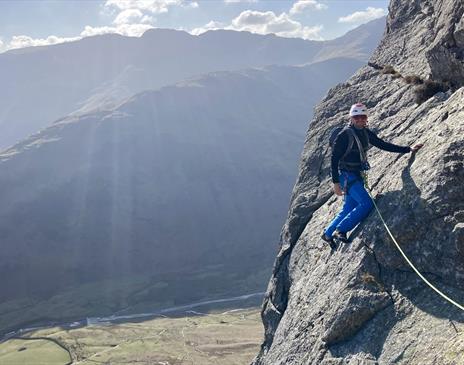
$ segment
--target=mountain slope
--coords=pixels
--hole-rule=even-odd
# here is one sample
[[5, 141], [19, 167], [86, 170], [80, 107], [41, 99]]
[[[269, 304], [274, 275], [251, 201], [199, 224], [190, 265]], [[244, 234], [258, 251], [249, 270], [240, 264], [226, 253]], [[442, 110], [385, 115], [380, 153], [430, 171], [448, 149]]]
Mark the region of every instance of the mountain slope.
[[[3, 250], [0, 262], [0, 273], [12, 279], [1, 283], [2, 302], [24, 298], [46, 300], [63, 291], [99, 281], [138, 277], [152, 277], [171, 286], [163, 291], [163, 300], [173, 300], [180, 303], [200, 299], [207, 287], [211, 294], [229, 291], [260, 290], [275, 252], [266, 245], [278, 236], [278, 227], [283, 220], [296, 168], [295, 162], [304, 139], [303, 130], [313, 106], [330, 85], [345, 78], [362, 64], [356, 60], [336, 59], [298, 68], [279, 66], [235, 72], [212, 73], [155, 91], [146, 91], [127, 100], [114, 110], [67, 117], [0, 154], [0, 177], [2, 206], [0, 210], [0, 231], [3, 237]], [[207, 277], [194, 285], [188, 279], [189, 273], [208, 269], [222, 273], [221, 281]], [[153, 300], [155, 291], [131, 297], [131, 304]], [[125, 306], [128, 296], [114, 298], [109, 294], [115, 310]], [[176, 288], [170, 275], [188, 277]], [[252, 284], [232, 287], [238, 280], [247, 280]], [[83, 296], [92, 301], [93, 292]]]
[[369, 22], [360, 26], [340, 37], [326, 42], [323, 48], [315, 55], [314, 60], [319, 61], [336, 57], [349, 57], [359, 59], [368, 59], [371, 55], [373, 51], [377, 46], [384, 32], [386, 19], [387, 18], [383, 17]]
[[[79, 41], [51, 46], [13, 50], [0, 55], [0, 131], [0, 148], [5, 148], [49, 125], [53, 121], [74, 112], [82, 114], [95, 110], [109, 110], [122, 100], [141, 91], [169, 85], [187, 78], [214, 71], [229, 71], [269, 65], [299, 65], [313, 62], [315, 54], [325, 48], [325, 42], [321, 42], [282, 38], [271, 35], [264, 36], [245, 32], [223, 31], [210, 31], [198, 36], [193, 36], [185, 32], [162, 29], [148, 30], [141, 38], [125, 37], [113, 34], [86, 38]], [[365, 61], [356, 50], [366, 48], [365, 44], [359, 44], [345, 54], [356, 55], [356, 59]], [[343, 52], [331, 57], [346, 57]], [[384, 25], [378, 25], [383, 31]]]
[[[385, 37], [371, 59], [372, 67], [364, 67], [345, 83], [333, 88], [315, 111], [315, 116], [310, 125], [301, 159], [299, 176], [293, 191], [288, 216], [282, 231], [280, 251], [277, 256], [262, 311], [265, 328], [265, 340], [254, 364], [462, 364], [464, 313], [446, 301], [421, 281], [397, 251], [375, 212], [354, 232], [352, 243], [341, 245], [333, 254], [320, 239], [321, 232], [339, 209], [341, 204], [332, 194], [329, 173], [329, 150], [327, 144], [331, 129], [347, 116], [350, 104], [360, 101], [366, 102], [370, 110], [370, 124], [378, 130], [381, 137], [398, 144], [410, 145], [416, 142], [426, 143], [417, 155], [396, 155], [373, 149], [370, 158], [372, 167], [369, 180], [379, 208], [391, 230], [406, 253], [422, 273], [441, 290], [459, 303], [464, 304], [463, 265], [462, 261], [464, 196], [459, 186], [463, 177], [464, 91], [463, 85], [464, 65], [463, 59], [464, 43], [463, 21], [464, 7], [462, 1], [416, 1], [392, 0], [390, 6]], [[431, 75], [436, 82], [443, 82], [453, 74], [454, 85], [445, 92], [431, 92], [429, 99], [419, 105], [415, 101], [416, 93], [425, 93], [419, 87], [405, 83], [406, 79], [381, 72], [378, 68], [392, 65], [403, 77], [415, 75], [424, 78]]]

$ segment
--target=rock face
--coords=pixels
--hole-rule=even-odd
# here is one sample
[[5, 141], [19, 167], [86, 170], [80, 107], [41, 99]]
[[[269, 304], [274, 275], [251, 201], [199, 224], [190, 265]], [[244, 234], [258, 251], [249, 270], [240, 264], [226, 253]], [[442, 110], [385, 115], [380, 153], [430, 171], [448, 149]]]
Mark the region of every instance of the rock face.
[[464, 312], [446, 301], [423, 283], [407, 264], [393, 244], [375, 211], [352, 233], [353, 240], [332, 252], [319, 238], [323, 229], [341, 207], [341, 201], [331, 193], [328, 138], [332, 129], [347, 117], [349, 106], [358, 101], [364, 101], [370, 109], [369, 123], [384, 139], [400, 145], [426, 144], [416, 155], [398, 155], [374, 149], [370, 150], [371, 169], [369, 178], [373, 196], [390, 229], [408, 256], [425, 276], [442, 291], [459, 303], [464, 304], [464, 193], [462, 188], [464, 143], [464, 62], [463, 25], [464, 4], [461, 0], [435, 1], [392, 0], [385, 36], [371, 59], [371, 64], [392, 66], [404, 76], [415, 75], [440, 81], [450, 81], [451, 87], [446, 93], [438, 93], [420, 105], [414, 102], [414, 86], [373, 67], [363, 67], [347, 82], [332, 89], [316, 110], [308, 132], [302, 156], [299, 175], [293, 191], [288, 216], [281, 233], [281, 244], [263, 305], [262, 316], [265, 329], [265, 338], [261, 351], [254, 361], [255, 365], [304, 364], [464, 364]]

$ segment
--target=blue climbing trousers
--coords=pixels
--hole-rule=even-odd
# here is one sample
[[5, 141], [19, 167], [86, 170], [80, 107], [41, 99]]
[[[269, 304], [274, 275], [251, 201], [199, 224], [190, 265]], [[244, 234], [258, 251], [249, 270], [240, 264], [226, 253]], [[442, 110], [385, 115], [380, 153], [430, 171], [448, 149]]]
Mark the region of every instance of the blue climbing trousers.
[[344, 171], [340, 171], [340, 182], [341, 188], [345, 191], [343, 208], [324, 231], [327, 236], [331, 237], [335, 230], [346, 233], [350, 231], [364, 219], [368, 216], [373, 207], [373, 204], [369, 195], [364, 186], [364, 183], [359, 175], [351, 172]]

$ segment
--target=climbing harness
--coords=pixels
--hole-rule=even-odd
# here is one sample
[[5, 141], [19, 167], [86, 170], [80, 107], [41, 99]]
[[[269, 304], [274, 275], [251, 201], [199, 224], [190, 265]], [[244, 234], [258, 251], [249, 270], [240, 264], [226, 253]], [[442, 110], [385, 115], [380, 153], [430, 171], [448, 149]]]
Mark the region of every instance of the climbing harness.
[[368, 179], [368, 175], [367, 171], [361, 171], [361, 173], [360, 174], [365, 187], [368, 192], [370, 191]]
[[[340, 159], [339, 165], [340, 169], [348, 171], [358, 171], [360, 166], [360, 171], [365, 171], [370, 169], [370, 166], [368, 162], [366, 152], [370, 145], [368, 145], [365, 149], [356, 133], [349, 125], [343, 128], [340, 127], [335, 129], [333, 133], [337, 133], [336, 137], [331, 136], [330, 139], [335, 138], [331, 144], [332, 149], [336, 139], [340, 134], [346, 132], [348, 137], [348, 146], [344, 153]], [[344, 160], [352, 150], [355, 143], [356, 143], [359, 153], [360, 158], [360, 162], [348, 162]], [[362, 131], [368, 139], [366, 132], [366, 127]], [[341, 132], [337, 132], [338, 129]]]
[[[354, 131], [355, 130], [349, 129], [349, 133], [351, 133], [358, 147], [361, 164], [361, 171], [366, 171], [370, 169], [370, 166], [367, 157], [366, 151], [359, 138]], [[364, 132], [365, 134], [365, 130], [363, 130]]]
[[443, 293], [427, 280], [412, 263], [403, 251], [391, 232], [380, 212], [376, 204], [374, 199], [371, 194], [370, 189], [366, 186], [369, 195], [380, 218], [382, 222], [390, 237], [402, 255], [409, 265], [420, 278], [432, 289], [436, 292], [442, 297], [450, 303], [454, 305], [460, 309], [464, 311], [464, 306], [461, 305], [453, 300]]

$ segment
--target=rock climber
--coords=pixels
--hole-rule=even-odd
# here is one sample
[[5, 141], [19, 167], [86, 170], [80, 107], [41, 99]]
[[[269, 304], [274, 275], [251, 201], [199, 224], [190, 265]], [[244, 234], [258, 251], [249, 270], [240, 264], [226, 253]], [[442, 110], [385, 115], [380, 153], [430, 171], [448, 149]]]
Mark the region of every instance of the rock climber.
[[416, 153], [423, 145], [418, 143], [412, 147], [395, 145], [382, 140], [373, 132], [367, 128], [368, 117], [366, 105], [358, 103], [351, 106], [349, 114], [350, 118], [350, 124], [336, 133], [333, 144], [331, 160], [331, 172], [334, 192], [338, 196], [344, 196], [344, 202], [341, 210], [323, 232], [322, 239], [328, 243], [332, 249], [336, 248], [334, 239], [343, 242], [349, 242], [347, 233], [360, 223], [369, 214], [373, 207], [372, 201], [365, 187], [363, 176], [370, 167], [367, 158], [366, 153], [370, 145], [386, 151], [398, 153]]

